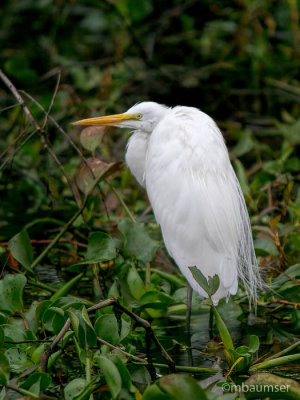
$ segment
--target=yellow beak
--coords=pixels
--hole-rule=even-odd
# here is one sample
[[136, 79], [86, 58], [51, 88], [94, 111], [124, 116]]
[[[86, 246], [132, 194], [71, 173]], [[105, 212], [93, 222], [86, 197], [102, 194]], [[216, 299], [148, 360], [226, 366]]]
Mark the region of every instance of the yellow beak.
[[97, 117], [80, 120], [73, 123], [73, 125], [96, 125], [111, 126], [115, 126], [120, 124], [125, 121], [132, 120], [136, 121], [141, 119], [141, 115], [139, 114], [128, 114], [124, 113], [122, 114], [118, 114], [107, 116]]

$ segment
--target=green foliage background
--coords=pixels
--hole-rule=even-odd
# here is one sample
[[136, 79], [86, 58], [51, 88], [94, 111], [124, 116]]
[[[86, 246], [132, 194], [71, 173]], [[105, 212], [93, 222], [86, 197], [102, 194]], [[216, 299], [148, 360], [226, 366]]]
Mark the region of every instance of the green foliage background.
[[[56, 398], [101, 398], [139, 399], [148, 386], [143, 398], [175, 399], [171, 386], [187, 386], [195, 398], [204, 395], [190, 378], [167, 377], [158, 387], [150, 386], [150, 371], [119, 354], [112, 354], [110, 348], [95, 342], [97, 335], [130, 353], [145, 357], [146, 339], [144, 331], [132, 323], [128, 315], [119, 316], [114, 309], [99, 310], [88, 318], [84, 306], [118, 295], [123, 305], [151, 322], [155, 333], [171, 353], [173, 345], [169, 338], [175, 339], [181, 355], [174, 360], [181, 366], [190, 366], [186, 351], [187, 338], [183, 336], [186, 287], [185, 282], [164, 251], [159, 229], [149, 208], [146, 196], [125, 167], [112, 163], [123, 160], [128, 134], [114, 129], [82, 132], [70, 123], [94, 115], [123, 112], [138, 101], [151, 100], [172, 106], [178, 104], [198, 107], [216, 120], [223, 133], [249, 209], [257, 254], [265, 278], [275, 292], [261, 293], [256, 316], [248, 310], [245, 294], [241, 287], [234, 301], [218, 306], [236, 344], [249, 344], [248, 335], [255, 333], [260, 337], [261, 351], [275, 353], [298, 340], [300, 331], [300, 291], [299, 236], [300, 198], [299, 182], [300, 106], [300, 51], [299, 0], [241, 0], [237, 1], [155, 0], [112, 0], [90, 1], [11, 0], [2, 2], [0, 12], [0, 67], [17, 88], [42, 131], [36, 132], [6, 85], [0, 81], [0, 142], [1, 164], [0, 251], [1, 269], [0, 292], [0, 384], [6, 386], [1, 393], [1, 398], [45, 393]], [[195, 352], [202, 350], [207, 355], [196, 360], [196, 367], [212, 367], [220, 346], [217, 340], [210, 342], [206, 332], [208, 305], [194, 295], [191, 343]], [[35, 340], [53, 340], [70, 315], [72, 322], [71, 330], [52, 357], [47, 372], [29, 369], [40, 363], [45, 344]], [[64, 134], [63, 129], [88, 160], [100, 183], [88, 196], [83, 213], [69, 225], [65, 225], [77, 212], [93, 182], [79, 154]], [[284, 369], [275, 366], [275, 374], [298, 380], [297, 360]], [[247, 371], [253, 356], [238, 349], [246, 361], [242, 371]], [[61, 229], [66, 229], [60, 240], [47, 249]], [[165, 362], [152, 346], [155, 363]], [[216, 398], [207, 390], [207, 398]], [[31, 344], [18, 342], [33, 339]]]

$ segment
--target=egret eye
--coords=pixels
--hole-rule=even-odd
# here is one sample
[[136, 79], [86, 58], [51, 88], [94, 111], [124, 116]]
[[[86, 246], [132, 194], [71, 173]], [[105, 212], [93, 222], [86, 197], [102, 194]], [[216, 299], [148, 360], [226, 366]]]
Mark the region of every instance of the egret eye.
[[143, 115], [144, 114], [139, 113], [138, 115], [137, 113], [137, 118], [138, 120], [142, 119]]

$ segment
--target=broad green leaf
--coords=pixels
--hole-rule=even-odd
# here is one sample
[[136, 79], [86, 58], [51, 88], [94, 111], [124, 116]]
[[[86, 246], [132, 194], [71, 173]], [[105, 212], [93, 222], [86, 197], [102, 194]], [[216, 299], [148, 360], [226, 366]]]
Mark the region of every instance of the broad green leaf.
[[174, 397], [162, 391], [159, 387], [157, 383], [155, 383], [150, 386], [148, 386], [143, 394], [142, 399], [140, 400], [174, 400]]
[[90, 234], [88, 242], [88, 247], [85, 256], [85, 260], [69, 268], [70, 270], [74, 270], [79, 266], [87, 264], [92, 264], [104, 261], [108, 261], [114, 259], [116, 256], [116, 248], [114, 240], [107, 234], [103, 232], [94, 232]]
[[4, 354], [0, 353], [0, 385], [6, 385], [9, 379], [10, 375], [10, 367], [9, 362], [7, 358]]
[[48, 374], [40, 372], [35, 372], [29, 376], [21, 386], [24, 389], [28, 390], [33, 393], [38, 394], [42, 391], [43, 391], [49, 386], [51, 382], [51, 378]]
[[[88, 383], [85, 379], [80, 378], [76, 378], [68, 383], [64, 389], [64, 393], [65, 397], [66, 400], [72, 400], [87, 399], [92, 391], [94, 389]], [[84, 397], [81, 396], [83, 395]]]
[[121, 377], [122, 381], [122, 386], [126, 388], [126, 389], [130, 391], [134, 391], [134, 389], [131, 380], [131, 376], [126, 366], [123, 362], [121, 358], [118, 354], [113, 354], [111, 357], [111, 359], [117, 367]]
[[191, 267], [189, 267], [190, 270], [193, 276], [193, 277], [196, 281], [206, 293], [210, 296], [210, 288], [208, 282], [206, 278], [199, 269], [195, 266]]
[[124, 239], [123, 248], [126, 254], [135, 256], [137, 259], [146, 263], [152, 261], [154, 257], [159, 246], [158, 242], [154, 241], [149, 235], [145, 228], [144, 224], [138, 223], [134, 223], [126, 219], [122, 219], [118, 225], [119, 230], [123, 236]]
[[216, 274], [212, 277], [208, 276], [208, 285], [210, 289], [210, 295], [213, 296], [217, 291], [220, 285], [220, 280], [218, 275]]
[[178, 374], [172, 374], [166, 376], [162, 378], [157, 382], [157, 386], [161, 389], [163, 393], [167, 393], [172, 400], [180, 400], [184, 399], [195, 400], [207, 400], [207, 397], [204, 391], [195, 379], [193, 379], [190, 375]]
[[43, 317], [43, 321], [44, 325], [49, 331], [53, 331], [56, 334], [60, 333], [59, 332], [62, 328], [66, 321], [67, 317], [63, 309], [56, 307], [50, 307], [44, 312]]
[[249, 352], [254, 353], [258, 350], [260, 346], [260, 342], [258, 336], [254, 335], [251, 335], [250, 337], [249, 348]]
[[108, 386], [113, 399], [115, 399], [120, 392], [122, 387], [122, 380], [119, 372], [116, 366], [112, 361], [107, 358], [103, 356], [101, 356], [96, 359], [97, 364], [99, 365], [103, 372]]
[[269, 254], [276, 256], [278, 255], [278, 250], [275, 245], [271, 240], [263, 239], [258, 239], [254, 240], [254, 247], [258, 256], [259, 255], [265, 256]]
[[145, 292], [145, 286], [139, 274], [134, 266], [132, 266], [128, 272], [127, 281], [131, 295], [136, 299], [139, 300], [141, 297]]
[[118, 331], [118, 325], [117, 320], [114, 314], [105, 314], [103, 315], [102, 315], [96, 320], [94, 328], [97, 336], [98, 336], [102, 339], [114, 345], [118, 345], [120, 341], [120, 337]]
[[84, 349], [87, 343], [91, 347], [95, 346], [97, 341], [96, 335], [94, 329], [89, 320], [85, 307], [81, 311], [77, 310], [70, 310], [68, 311], [73, 329], [81, 347]]
[[14, 347], [10, 348], [5, 351], [5, 355], [8, 360], [12, 372], [20, 373], [24, 371], [31, 365], [32, 365], [30, 361], [27, 358], [27, 357], [26, 353], [18, 349]]
[[8, 247], [12, 254], [15, 259], [21, 264], [22, 264], [25, 269], [30, 270], [31, 270], [31, 265], [33, 261], [33, 249], [30, 240], [29, 236], [26, 230], [23, 230], [17, 234], [9, 240], [8, 245]]
[[4, 278], [0, 280], [0, 309], [5, 311], [9, 311], [11, 314], [23, 308], [23, 290], [26, 283], [26, 278], [23, 274], [19, 274], [11, 275], [9, 274], [4, 276]]

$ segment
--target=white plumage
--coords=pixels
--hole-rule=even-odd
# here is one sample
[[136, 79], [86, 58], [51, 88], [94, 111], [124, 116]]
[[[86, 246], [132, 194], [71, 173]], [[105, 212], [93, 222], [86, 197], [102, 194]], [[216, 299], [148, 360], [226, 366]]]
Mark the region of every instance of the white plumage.
[[[222, 298], [236, 293], [239, 279], [243, 282], [251, 300], [255, 301], [257, 288], [262, 286], [254, 251], [250, 223], [243, 195], [238, 181], [230, 162], [228, 152], [222, 134], [213, 120], [206, 114], [195, 108], [178, 106], [171, 108], [151, 102], [143, 102], [132, 107], [126, 113], [109, 117], [102, 117], [80, 121], [79, 124], [101, 124], [133, 128], [133, 133], [129, 140], [126, 155], [126, 161], [130, 170], [137, 180], [146, 190], [157, 221], [161, 228], [166, 248], [194, 290], [206, 297], [207, 295], [194, 279], [188, 267], [195, 266], [207, 277], [217, 274], [220, 279], [220, 287], [213, 297], [215, 305]], [[116, 120], [122, 116], [123, 121]]]

